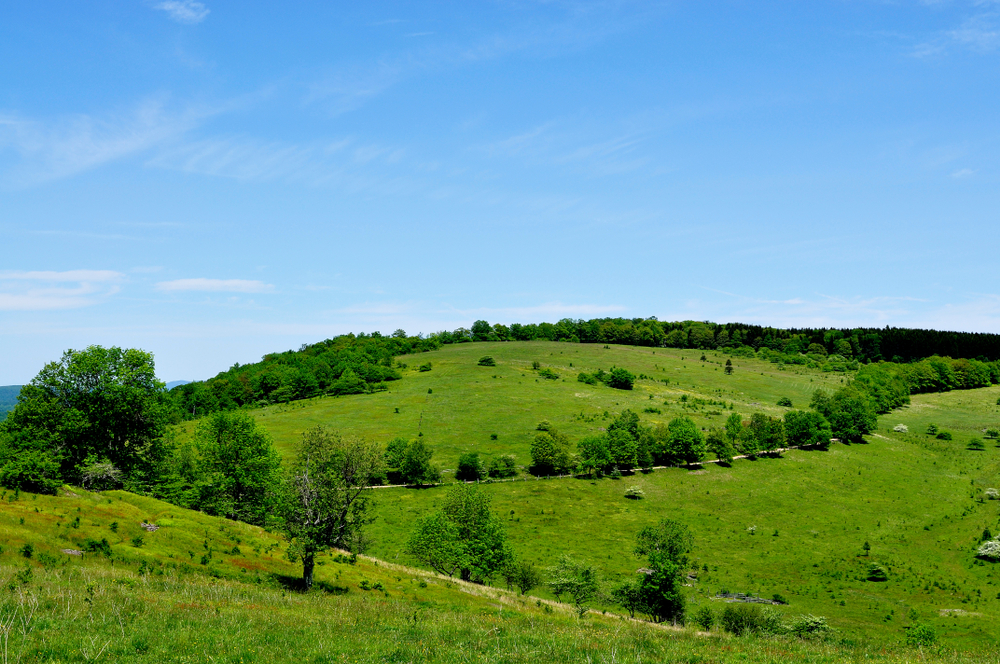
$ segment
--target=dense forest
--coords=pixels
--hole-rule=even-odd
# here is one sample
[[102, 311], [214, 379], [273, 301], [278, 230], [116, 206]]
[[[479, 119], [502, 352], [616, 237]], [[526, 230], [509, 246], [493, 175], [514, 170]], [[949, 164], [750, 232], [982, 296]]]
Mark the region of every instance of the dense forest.
[[1000, 381], [1000, 335], [898, 328], [812, 329], [783, 329], [734, 323], [720, 324], [693, 321], [661, 322], [654, 318], [608, 319], [564, 320], [554, 323], [501, 325], [477, 320], [469, 329], [436, 332], [427, 336], [409, 336], [401, 329], [386, 337], [378, 332], [345, 335], [281, 353], [267, 354], [259, 363], [237, 365], [213, 378], [176, 387], [168, 393], [174, 421], [196, 418], [213, 411], [290, 401], [325, 394], [333, 395], [354, 394], [388, 389], [386, 384], [401, 377], [400, 369], [406, 367], [404, 355], [433, 350], [445, 344], [493, 341], [509, 342], [540, 339], [576, 343], [595, 343], [716, 350], [743, 357], [753, 356], [780, 364], [799, 364], [828, 371], [853, 371], [876, 362], [898, 381], [890, 392], [907, 394], [979, 387]]
[[14, 385], [10, 386], [0, 386], [0, 421], [4, 418], [7, 412], [13, 408], [17, 402], [17, 397], [21, 389], [21, 385]]

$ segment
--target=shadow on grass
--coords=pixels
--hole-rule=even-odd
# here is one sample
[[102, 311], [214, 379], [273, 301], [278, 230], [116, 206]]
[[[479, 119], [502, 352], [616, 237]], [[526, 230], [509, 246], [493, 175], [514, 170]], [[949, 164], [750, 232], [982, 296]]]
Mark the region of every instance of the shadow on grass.
[[[305, 593], [307, 590], [301, 577], [278, 574], [272, 574], [272, 579], [279, 585], [287, 590], [299, 593]], [[334, 595], [342, 595], [349, 592], [349, 588], [344, 586], [339, 586], [323, 581], [314, 581], [312, 589], [315, 592], [321, 592]]]

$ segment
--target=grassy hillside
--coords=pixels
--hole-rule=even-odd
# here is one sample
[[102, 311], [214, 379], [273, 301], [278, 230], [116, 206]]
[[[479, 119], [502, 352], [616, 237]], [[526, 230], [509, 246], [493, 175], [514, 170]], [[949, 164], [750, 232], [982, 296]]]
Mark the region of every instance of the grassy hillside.
[[[392, 662], [680, 661], [813, 662], [902, 662], [914, 659], [947, 662], [996, 662], [999, 658], [984, 645], [976, 653], [957, 653], [941, 648], [925, 652], [837, 638], [821, 644], [791, 638], [753, 639], [660, 627], [593, 613], [579, 621], [563, 606], [455, 581], [361, 556], [354, 564], [345, 557], [325, 556], [317, 570], [318, 588], [306, 595], [289, 588], [287, 578], [298, 569], [283, 558], [281, 542], [268, 532], [121, 492], [93, 494], [75, 490], [69, 495], [4, 494], [0, 520], [0, 587], [0, 630], [6, 662], [114, 661], [119, 662]], [[111, 558], [99, 552], [66, 554], [107, 539]], [[144, 522], [160, 526], [152, 533], [141, 527]], [[25, 544], [32, 544], [31, 557], [24, 557]]]
[[[813, 391], [819, 387], [834, 389], [843, 381], [843, 375], [788, 368], [757, 360], [734, 359], [734, 375], [724, 375], [725, 354], [708, 351], [704, 362], [699, 360], [702, 351], [564, 343], [537, 341], [532, 342], [457, 344], [436, 351], [398, 357], [406, 366], [403, 380], [392, 382], [389, 392], [305, 400], [254, 411], [272, 434], [281, 453], [289, 455], [306, 428], [320, 424], [347, 429], [383, 442], [399, 435], [409, 439], [422, 433], [435, 452], [434, 462], [453, 469], [460, 453], [476, 449], [484, 454], [513, 453], [523, 465], [529, 461], [528, 449], [537, 423], [545, 418], [575, 439], [605, 426], [604, 413], [615, 414], [628, 407], [638, 412], [654, 406], [662, 412], [642, 415], [648, 423], [665, 422], [680, 414], [690, 415], [702, 426], [720, 426], [728, 414], [718, 405], [704, 405], [693, 410], [695, 398], [734, 405], [737, 411], [749, 414], [757, 409], [777, 416], [787, 410], [775, 405], [780, 396], [788, 396], [796, 406], [805, 407]], [[592, 386], [577, 381], [577, 374], [618, 366], [649, 377], [637, 381], [633, 391], [615, 390], [602, 385]], [[531, 369], [533, 360], [560, 375], [558, 380], [544, 379]], [[498, 366], [477, 367], [479, 357], [492, 355]], [[179, 432], [191, 432], [194, 422], [179, 425]], [[430, 361], [433, 370], [420, 373], [418, 366]], [[688, 396], [690, 407], [682, 407], [683, 396]]]
[[[914, 622], [933, 622], [947, 644], [965, 648], [1000, 638], [1000, 581], [992, 566], [974, 560], [975, 545], [985, 527], [998, 531], [997, 502], [976, 502], [983, 489], [1000, 485], [1000, 451], [992, 444], [984, 453], [965, 450], [967, 440], [987, 427], [1000, 428], [999, 388], [914, 396], [911, 405], [880, 418], [879, 431], [867, 445], [835, 445], [828, 451], [789, 451], [781, 457], [735, 462], [731, 468], [709, 465], [693, 470], [669, 469], [612, 480], [527, 480], [485, 486], [497, 511], [506, 516], [512, 541], [522, 556], [545, 567], [565, 552], [597, 564], [611, 580], [633, 573], [640, 563], [629, 554], [636, 531], [666, 516], [687, 522], [695, 534], [695, 553], [702, 570], [689, 593], [695, 605], [722, 590], [786, 596], [790, 612], [823, 614], [846, 632], [893, 642]], [[702, 427], [720, 426], [729, 412], [782, 414], [776, 400], [786, 396], [803, 408], [816, 388], [836, 389], [845, 376], [737, 358], [733, 376], [723, 374], [725, 355], [665, 349], [532, 342], [512, 344], [466, 344], [399, 359], [410, 366], [389, 393], [320, 399], [256, 411], [287, 455], [304, 429], [319, 423], [350, 430], [381, 440], [423, 433], [441, 466], [452, 469], [459, 454], [471, 449], [490, 454], [513, 452], [525, 464], [535, 425], [545, 418], [575, 439], [604, 427], [621, 409], [632, 408], [650, 425], [686, 413]], [[394, 561], [411, 562], [404, 553], [406, 537], [415, 520], [437, 506], [446, 489], [381, 489], [374, 554]], [[577, 383], [576, 374], [618, 365], [645, 376], [631, 392]], [[889, 569], [889, 582], [865, 581], [871, 562]], [[922, 433], [931, 422], [955, 435], [953, 442], [941, 441]], [[560, 380], [545, 380], [530, 368], [534, 360], [560, 374]], [[622, 496], [629, 485], [643, 488], [646, 499], [630, 502]], [[476, 361], [486, 353], [496, 358], [497, 367], [478, 367]], [[900, 422], [910, 427], [907, 435], [891, 431]], [[429, 360], [433, 370], [419, 373], [415, 367]]]

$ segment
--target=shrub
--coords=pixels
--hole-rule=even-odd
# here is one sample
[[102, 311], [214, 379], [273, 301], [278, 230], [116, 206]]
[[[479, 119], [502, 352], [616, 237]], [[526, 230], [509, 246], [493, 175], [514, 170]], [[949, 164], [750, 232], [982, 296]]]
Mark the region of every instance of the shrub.
[[782, 631], [780, 612], [755, 604], [733, 603], [726, 606], [720, 617], [720, 623], [724, 630], [738, 636], [752, 634], [764, 635], [769, 634], [776, 634]]
[[110, 558], [112, 554], [111, 546], [105, 537], [100, 540], [88, 539], [85, 542], [83, 548], [84, 550], [89, 552], [100, 553], [106, 557]]
[[578, 382], [582, 382], [591, 385], [596, 385], [599, 381], [595, 375], [582, 372], [579, 373], [577, 378]]
[[981, 451], [985, 450], [985, 445], [981, 439], [974, 437], [969, 440], [968, 446], [968, 450]]
[[953, 436], [950, 432], [942, 431], [936, 435], [936, 438], [942, 440], [949, 441], [953, 440]]
[[30, 543], [26, 543], [20, 548], [19, 552], [24, 558], [31, 559], [34, 553], [34, 546]]
[[532, 361], [532, 370], [536, 370], [540, 369], [541, 365], [540, 362], [536, 361]]
[[636, 486], [632, 486], [625, 490], [624, 496], [628, 499], [639, 500], [644, 498], [644, 491], [640, 488]]
[[938, 427], [934, 424], [932, 423], [927, 426], [926, 433], [928, 435], [936, 435], [938, 432]]
[[633, 388], [635, 377], [632, 373], [622, 368], [616, 368], [611, 370], [609, 377], [607, 379], [606, 384], [610, 387], [623, 390], [632, 390]]
[[432, 370], [432, 363], [429, 361], [419, 366], [418, 369], [421, 372], [427, 372]]
[[539, 376], [550, 380], [557, 380], [560, 376], [549, 368], [539, 369], [538, 374]]
[[795, 617], [788, 625], [789, 632], [800, 638], [807, 638], [817, 636], [829, 632], [831, 629], [825, 617], [808, 614]]
[[709, 606], [703, 606], [693, 615], [693, 622], [705, 631], [710, 631], [715, 623], [715, 615]]
[[516, 476], [518, 472], [514, 455], [507, 454], [494, 457], [490, 462], [488, 469], [488, 475], [492, 478], [508, 478]]
[[908, 427], [904, 424], [897, 424], [897, 425], [893, 427], [893, 431], [900, 433], [908, 433]]
[[871, 564], [868, 569], [867, 578], [869, 581], [878, 582], [883, 582], [889, 580], [886, 571], [881, 567], [875, 564]]
[[793, 407], [793, 404], [790, 398], [786, 397], [781, 397], [777, 402], [777, 406], [788, 407]]
[[137, 535], [131, 539], [132, 546], [138, 548], [144, 546], [144, 539], [142, 535]]
[[985, 434], [986, 438], [993, 439], [1000, 438], [1000, 432], [996, 429], [986, 429]]
[[1000, 499], [1000, 492], [995, 488], [987, 488], [984, 492], [984, 494], [988, 500], [995, 500]]
[[492, 367], [497, 365], [493, 357], [489, 356], [482, 356], [478, 361], [478, 366], [485, 366]]
[[456, 479], [462, 481], [475, 481], [483, 479], [486, 475], [485, 469], [479, 457], [479, 454], [475, 452], [470, 452], [460, 456], [456, 473]]
[[936, 641], [937, 636], [935, 631], [932, 626], [925, 624], [917, 624], [906, 629], [906, 640], [908, 645], [917, 647], [933, 645]]
[[981, 545], [977, 551], [977, 557], [984, 558], [992, 561], [996, 561], [1000, 560], [1000, 540], [990, 540]]

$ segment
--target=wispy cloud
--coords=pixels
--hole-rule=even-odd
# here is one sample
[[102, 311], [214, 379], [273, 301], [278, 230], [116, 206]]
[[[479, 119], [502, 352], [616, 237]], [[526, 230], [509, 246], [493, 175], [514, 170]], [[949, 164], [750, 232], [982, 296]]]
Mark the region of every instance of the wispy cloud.
[[31, 311], [79, 308], [95, 304], [118, 292], [126, 276], [119, 272], [104, 270], [70, 270], [66, 271], [12, 271], [0, 272], [0, 311]]
[[255, 280], [196, 278], [190, 278], [159, 282], [155, 285], [157, 290], [165, 292], [184, 292], [188, 291], [205, 292], [254, 293], [270, 293], [275, 291], [274, 285]]
[[971, 177], [975, 172], [971, 169], [967, 168], [963, 168], [955, 171], [951, 173], [951, 177], [957, 179], [963, 179]]
[[204, 4], [195, 0], [166, 0], [155, 5], [156, 9], [166, 12], [171, 19], [177, 22], [187, 24], [196, 24], [202, 22], [208, 15], [210, 11]]
[[913, 52], [916, 57], [926, 57], [944, 54], [956, 48], [985, 54], [993, 52], [1000, 48], [1000, 13], [994, 9], [1000, 3], [992, 2], [977, 2], [973, 4], [981, 10], [967, 17], [957, 27], [939, 32], [933, 37], [918, 43]]
[[47, 122], [0, 114], [0, 155], [5, 147], [20, 153], [20, 161], [8, 168], [4, 178], [8, 184], [25, 185], [73, 175], [117, 159], [145, 151], [187, 132], [216, 111], [206, 108], [198, 109], [192, 108], [177, 112], [169, 111], [162, 100], [148, 99], [130, 110], [101, 117], [78, 115]]

